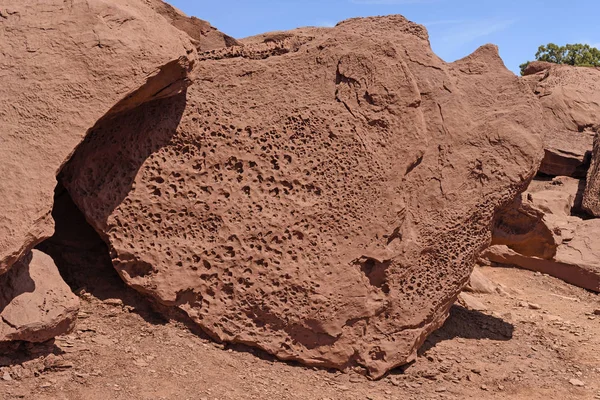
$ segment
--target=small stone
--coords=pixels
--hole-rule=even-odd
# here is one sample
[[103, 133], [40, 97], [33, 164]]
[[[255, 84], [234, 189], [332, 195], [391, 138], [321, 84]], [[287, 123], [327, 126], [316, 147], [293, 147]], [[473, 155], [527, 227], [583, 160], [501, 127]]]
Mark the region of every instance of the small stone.
[[390, 383], [395, 386], [400, 386], [400, 382], [401, 383], [398, 378], [399, 377], [393, 376], [392, 375], [389, 379]]
[[485, 311], [488, 309], [487, 308], [479, 299], [472, 295], [463, 292], [459, 296], [459, 302], [468, 309], [476, 311]]
[[149, 364], [145, 361], [141, 359], [137, 359], [133, 361], [133, 364], [139, 367], [147, 367]]
[[481, 385], [481, 389], [485, 391], [488, 391], [489, 390], [487, 386], [485, 385]]
[[2, 374], [2, 379], [5, 381], [12, 381], [12, 378], [8, 371], [5, 371], [3, 375]]
[[472, 372], [476, 374], [481, 375], [481, 370], [478, 368], [472, 368], [471, 371]]
[[117, 298], [110, 298], [105, 300], [104, 299], [103, 303], [108, 305], [118, 307], [122, 307], [124, 304], [122, 300]]
[[600, 309], [595, 309], [597, 310], [594, 310], [593, 314], [599, 316], [600, 316]]
[[528, 303], [528, 308], [532, 309], [533, 310], [540, 310], [541, 308], [541, 306], [535, 303]]
[[444, 387], [439, 387], [441, 388], [437, 388], [436, 387], [435, 392], [440, 393], [446, 392], [448, 390]]
[[569, 382], [572, 385], [577, 387], [581, 387], [585, 386], [585, 383], [582, 381], [578, 379], [570, 379]]

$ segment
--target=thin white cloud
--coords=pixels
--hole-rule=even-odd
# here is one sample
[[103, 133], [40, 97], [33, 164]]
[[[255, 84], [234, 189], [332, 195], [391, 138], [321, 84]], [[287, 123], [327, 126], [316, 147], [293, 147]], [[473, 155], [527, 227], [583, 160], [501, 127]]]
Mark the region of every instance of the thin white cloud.
[[473, 41], [479, 38], [491, 35], [498, 32], [505, 30], [514, 24], [518, 20], [514, 19], [499, 20], [495, 19], [485, 19], [481, 20], [461, 23], [460, 26], [450, 29], [443, 33], [442, 34], [442, 41], [451, 46], [459, 46]]

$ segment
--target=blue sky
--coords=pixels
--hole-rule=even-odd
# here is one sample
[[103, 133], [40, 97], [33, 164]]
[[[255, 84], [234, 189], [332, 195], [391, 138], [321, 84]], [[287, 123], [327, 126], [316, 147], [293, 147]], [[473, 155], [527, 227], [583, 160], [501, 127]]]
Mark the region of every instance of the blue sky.
[[207, 20], [213, 25], [229, 35], [240, 38], [275, 30], [285, 30], [303, 26], [332, 26], [339, 21], [352, 17], [394, 14], [401, 14], [411, 20], [427, 26], [433, 49], [443, 60], [452, 61], [463, 57], [485, 43], [497, 44], [507, 67], [517, 73], [519, 64], [533, 58], [538, 46], [550, 42], [558, 44], [575, 43], [586, 43], [600, 47], [600, 1], [596, 0], [517, 0], [308, 0], [166, 0], [187, 14]]

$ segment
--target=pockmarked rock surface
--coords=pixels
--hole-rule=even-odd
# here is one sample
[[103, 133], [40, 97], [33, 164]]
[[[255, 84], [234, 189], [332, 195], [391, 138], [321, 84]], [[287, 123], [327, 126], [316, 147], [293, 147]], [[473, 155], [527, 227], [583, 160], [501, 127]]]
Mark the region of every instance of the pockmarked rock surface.
[[522, 78], [532, 89], [539, 99], [544, 109], [545, 117], [549, 124], [549, 129], [545, 137], [545, 156], [540, 169], [541, 173], [553, 176], [570, 176], [584, 179], [589, 165], [594, 136], [600, 127], [600, 68], [577, 67], [544, 63], [532, 63], [526, 72], [531, 74]]
[[97, 125], [58, 177], [88, 220], [109, 244], [114, 265], [126, 283], [166, 305], [178, 307], [214, 339], [260, 347], [282, 359], [296, 360], [309, 365], [339, 368], [363, 366], [374, 378], [413, 359], [428, 334], [440, 327], [470, 275], [479, 252], [490, 243], [493, 213], [525, 189], [541, 162], [543, 125], [540, 105], [527, 87], [505, 68], [494, 45], [482, 47], [469, 57], [447, 65], [431, 51], [426, 29], [399, 16], [346, 20], [333, 29], [305, 29], [250, 38], [245, 45], [203, 54], [196, 67], [199, 80], [186, 94], [152, 102]]
[[600, 218], [600, 132], [598, 132], [595, 137], [590, 169], [588, 171], [586, 185], [582, 201], [583, 210], [595, 217]]
[[6, 1], [0, 7], [0, 118], [3, 124], [0, 136], [0, 197], [3, 201], [0, 213], [0, 275], [38, 243], [53, 234], [53, 222], [50, 213], [56, 180], [55, 175], [89, 130], [99, 119], [135, 106], [147, 100], [176, 93], [186, 86], [187, 75], [196, 50], [185, 33], [172, 26], [160, 15], [140, 0], [129, 0], [110, 2], [99, 0], [75, 1], [49, 0]]
[[12, 341], [43, 342], [56, 336], [70, 332], [74, 327], [79, 308], [79, 300], [62, 279], [51, 257], [34, 249], [12, 267], [10, 271], [0, 276], [0, 332], [0, 343]]
[[483, 253], [483, 258], [495, 264], [512, 265], [548, 274], [589, 290], [600, 292], [600, 247], [597, 242], [600, 237], [600, 219], [585, 220], [571, 213], [576, 204], [580, 187], [580, 181], [567, 177], [558, 177], [549, 182], [534, 181], [529, 189], [517, 201], [501, 210], [497, 216], [491, 247]]

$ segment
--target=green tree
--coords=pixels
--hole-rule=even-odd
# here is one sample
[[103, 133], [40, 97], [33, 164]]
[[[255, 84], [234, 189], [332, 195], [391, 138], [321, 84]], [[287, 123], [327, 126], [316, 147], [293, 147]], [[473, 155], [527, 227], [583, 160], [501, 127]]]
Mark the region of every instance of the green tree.
[[[577, 66], [600, 67], [600, 50], [587, 44], [567, 44], [564, 46], [559, 46], [553, 43], [550, 43], [539, 47], [535, 57], [537, 61], [544, 61], [559, 64], [564, 64]], [[523, 75], [525, 70], [530, 62], [525, 63], [520, 65], [521, 73]]]

